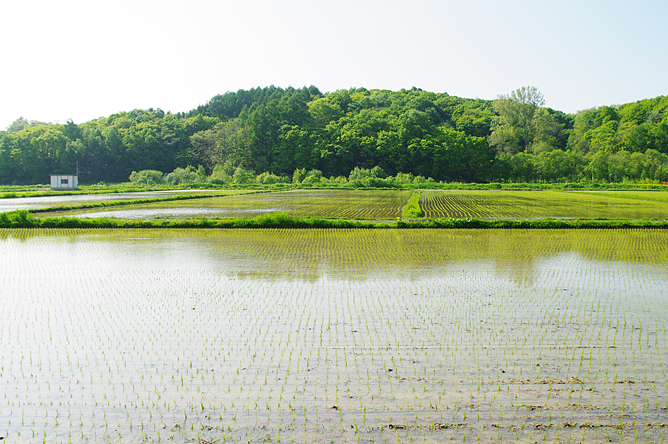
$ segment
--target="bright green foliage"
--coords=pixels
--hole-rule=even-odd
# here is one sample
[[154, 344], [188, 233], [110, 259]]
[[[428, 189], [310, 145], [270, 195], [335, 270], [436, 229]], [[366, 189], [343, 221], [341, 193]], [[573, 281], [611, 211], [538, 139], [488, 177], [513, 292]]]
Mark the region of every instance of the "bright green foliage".
[[0, 223], [3, 225], [1, 226], [6, 228], [25, 227], [36, 226], [33, 225], [36, 221], [32, 214], [26, 210], [17, 210], [12, 212], [0, 213]]
[[232, 179], [235, 184], [245, 184], [255, 177], [254, 172], [247, 170], [241, 166], [238, 166], [235, 170], [232, 176]]
[[233, 165], [231, 161], [227, 161], [224, 165], [218, 164], [214, 166], [212, 173], [209, 177], [209, 180], [215, 183], [225, 183], [226, 181], [230, 181], [235, 171], [235, 167]]
[[403, 207], [402, 212], [402, 217], [407, 218], [419, 218], [423, 216], [423, 214], [420, 205], [420, 198], [421, 190], [416, 190], [409, 200], [406, 206]]
[[322, 171], [316, 169], [312, 169], [308, 171], [304, 168], [294, 170], [292, 178], [292, 183], [296, 185], [308, 186], [312, 186], [321, 182], [323, 178]]
[[129, 179], [134, 185], [141, 186], [154, 186], [162, 183], [163, 179], [163, 174], [161, 171], [153, 170], [143, 170], [139, 171], [134, 171], [130, 174]]
[[286, 176], [278, 176], [271, 173], [265, 172], [258, 175], [255, 179], [257, 183], [268, 185], [282, 183], [286, 183], [284, 184], [290, 183], [290, 179]]
[[200, 182], [204, 182], [207, 180], [207, 176], [205, 168], [201, 165], [200, 164], [197, 170], [196, 181], [202, 183]]
[[569, 145], [583, 152], [604, 150], [609, 153], [620, 151], [646, 153], [647, 150], [652, 149], [664, 154], [668, 154], [668, 119], [666, 119], [668, 107], [668, 95], [613, 107], [605, 106], [579, 112], [575, 118], [575, 127]]
[[365, 187], [371, 187], [380, 188], [392, 186], [391, 181], [383, 180], [388, 177], [380, 167], [377, 166], [371, 169], [367, 169], [356, 167], [351, 171], [348, 177], [348, 186], [360, 188]]
[[292, 178], [292, 183], [295, 184], [301, 184], [302, 182], [305, 178], [307, 174], [307, 172], [305, 168], [299, 168], [294, 170]]
[[[213, 170], [216, 165], [230, 165], [234, 168], [240, 165], [249, 164], [251, 159], [257, 154], [254, 150], [250, 128], [247, 124], [238, 119], [232, 119], [225, 122], [219, 122], [212, 128], [197, 132], [190, 137], [191, 151], [198, 162], [206, 166], [209, 170]], [[233, 170], [228, 175], [233, 176]]]
[[[117, 182], [126, 180], [132, 171], [155, 170], [168, 172], [191, 165], [201, 165], [214, 184], [266, 183], [251, 177], [232, 178], [237, 168], [293, 179], [295, 171], [321, 171], [304, 182], [306, 175], [299, 173], [293, 183], [310, 187], [335, 186], [354, 172], [379, 168], [385, 173], [359, 176], [356, 172], [350, 186], [390, 187], [385, 175], [411, 174], [448, 182], [668, 181], [665, 157], [668, 153], [668, 99], [664, 96], [628, 104], [596, 108], [569, 115], [544, 107], [544, 99], [535, 87], [523, 87], [494, 101], [466, 99], [414, 89], [394, 91], [353, 88], [324, 94], [312, 86], [299, 89], [270, 87], [226, 93], [186, 114], [173, 115], [158, 109], [134, 110], [79, 124], [49, 125], [20, 118], [5, 132], [0, 132], [0, 183], [13, 184], [46, 183], [49, 174], [74, 171], [77, 164], [82, 172], [80, 183]], [[205, 174], [201, 170], [196, 181], [201, 183]], [[227, 166], [225, 171], [216, 170], [218, 165]], [[630, 167], [621, 168], [628, 158]]]
[[10, 126], [8, 126], [6, 130], [9, 132], [19, 132], [28, 127], [35, 126], [40, 126], [49, 125], [49, 123], [33, 120], [29, 121], [23, 117], [20, 117], [14, 121]]
[[546, 103], [543, 96], [534, 86], [520, 88], [507, 95], [499, 95], [498, 99], [494, 101], [494, 108], [498, 115], [495, 121], [494, 130], [491, 136], [491, 140], [494, 145], [500, 146], [503, 151], [515, 153], [521, 150], [528, 154], [529, 147], [539, 135], [542, 128], [541, 107]]
[[311, 169], [306, 175], [302, 181], [301, 184], [307, 186], [316, 184], [320, 182], [323, 176], [321, 171], [316, 169]]
[[[193, 166], [189, 166], [185, 168], [177, 168], [172, 172], [167, 175], [166, 181], [174, 185], [194, 183], [198, 181], [202, 177]], [[206, 179], [206, 175], [204, 173], [204, 179]]]
[[36, 125], [26, 126], [20, 131], [0, 134], [0, 182], [37, 183], [46, 183], [50, 174], [62, 172], [73, 173], [78, 162], [84, 180], [89, 183], [125, 181], [132, 171], [150, 170], [171, 171], [179, 166], [184, 167], [196, 160], [189, 140], [190, 136], [213, 126], [219, 120], [201, 116], [190, 118], [179, 117], [159, 110], [148, 109], [116, 114], [77, 125], [70, 121], [63, 125]]

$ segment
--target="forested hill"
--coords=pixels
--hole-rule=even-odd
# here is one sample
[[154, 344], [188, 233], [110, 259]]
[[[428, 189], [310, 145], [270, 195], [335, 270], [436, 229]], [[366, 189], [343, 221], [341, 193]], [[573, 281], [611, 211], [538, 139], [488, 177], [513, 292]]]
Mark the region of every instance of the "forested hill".
[[369, 169], [378, 166], [387, 174], [410, 173], [444, 181], [488, 182], [493, 181], [577, 181], [582, 180], [621, 181], [625, 179], [668, 181], [668, 96], [662, 96], [633, 103], [589, 109], [573, 115], [545, 108], [542, 95], [534, 88], [521, 88], [493, 101], [463, 98], [416, 89], [393, 91], [358, 88], [323, 94], [314, 86], [299, 89], [270, 87], [218, 94], [206, 104], [186, 113], [172, 114], [156, 109], [122, 112], [85, 123], [54, 125], [20, 119], [0, 134], [0, 183], [47, 183], [49, 174], [74, 171], [78, 161], [84, 183], [127, 181], [132, 171], [151, 169], [168, 173], [179, 167], [202, 165], [208, 174], [217, 165], [289, 176], [297, 169], [318, 170], [325, 176], [348, 176], [355, 167]]

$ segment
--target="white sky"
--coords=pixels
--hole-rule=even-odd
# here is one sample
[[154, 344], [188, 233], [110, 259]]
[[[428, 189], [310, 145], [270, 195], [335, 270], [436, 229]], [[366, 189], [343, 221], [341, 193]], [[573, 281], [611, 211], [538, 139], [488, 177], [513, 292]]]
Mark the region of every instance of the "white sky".
[[2, 57], [0, 64], [0, 130], [21, 116], [30, 120], [82, 122], [121, 111], [151, 107], [173, 112], [189, 111], [217, 94], [260, 86], [300, 87], [314, 85], [324, 92], [353, 87], [395, 90], [414, 87], [464, 97], [492, 99], [525, 85], [535, 85], [546, 97], [547, 106], [567, 112], [605, 105], [625, 103], [668, 94], [668, 0], [374, 0], [236, 0], [115, 0], [19, 0], [0, 2], [0, 42]]

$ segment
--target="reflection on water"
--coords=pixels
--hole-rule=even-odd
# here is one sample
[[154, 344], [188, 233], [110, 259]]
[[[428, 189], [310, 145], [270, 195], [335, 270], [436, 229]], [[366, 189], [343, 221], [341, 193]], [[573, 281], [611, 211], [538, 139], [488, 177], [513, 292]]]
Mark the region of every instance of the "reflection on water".
[[[443, 268], [472, 266], [485, 267], [516, 277], [520, 281], [532, 282], [535, 268], [545, 266], [563, 270], [576, 264], [577, 260], [616, 261], [665, 266], [668, 262], [667, 233], [659, 230], [401, 230], [394, 229], [306, 230], [287, 229], [169, 230], [162, 229], [111, 230], [78, 229], [74, 230], [0, 230], [0, 240], [5, 240], [4, 249], [13, 244], [12, 239], [21, 241], [16, 253], [23, 254], [33, 248], [37, 251], [69, 249], [74, 245], [105, 250], [105, 263], [120, 254], [123, 264], [139, 252], [139, 260], [152, 266], [178, 260], [191, 265], [205, 266], [235, 276], [260, 276], [271, 279], [318, 279], [324, 275], [361, 278], [396, 276], [411, 278], [437, 273]], [[100, 259], [83, 257], [84, 263]]]
[[92, 218], [113, 217], [123, 219], [129, 219], [133, 220], [140, 219], [169, 218], [188, 218], [211, 217], [238, 217], [259, 215], [264, 213], [281, 212], [285, 210], [281, 208], [236, 209], [231, 211], [226, 209], [201, 207], [194, 206], [189, 208], [180, 207], [164, 208], [142, 209], [121, 209], [106, 211], [99, 211], [81, 214], [77, 214], [73, 217], [82, 218]]
[[70, 195], [57, 195], [22, 198], [12, 198], [0, 199], [0, 212], [7, 212], [17, 210], [28, 210], [46, 208], [61, 205], [73, 205], [82, 204], [92, 201], [123, 200], [129, 200], [155, 198], [161, 198], [184, 194], [176, 190], [174, 191], [136, 192], [128, 193], [108, 193], [92, 194]]

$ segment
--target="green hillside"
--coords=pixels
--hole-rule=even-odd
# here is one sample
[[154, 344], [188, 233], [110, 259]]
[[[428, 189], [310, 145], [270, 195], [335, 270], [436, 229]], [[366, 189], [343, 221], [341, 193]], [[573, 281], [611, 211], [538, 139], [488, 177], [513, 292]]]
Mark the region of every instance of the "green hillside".
[[521, 181], [668, 181], [668, 95], [617, 106], [604, 106], [569, 114], [543, 107], [542, 95], [532, 88], [516, 90], [493, 101], [463, 98], [416, 89], [396, 91], [359, 88], [323, 93], [313, 86], [300, 89], [269, 87], [225, 93], [190, 111], [171, 115], [159, 109], [133, 110], [82, 123], [50, 124], [19, 119], [0, 134], [0, 184], [46, 183], [50, 173], [74, 172], [78, 162], [83, 183], [127, 181], [133, 171], [156, 170], [167, 174], [178, 168], [203, 166], [199, 173], [223, 180], [238, 168], [258, 174], [264, 172], [291, 178], [296, 170], [316, 171], [326, 177], [348, 176], [357, 168], [370, 170], [376, 167], [379, 175], [410, 173], [443, 181], [478, 182]]

